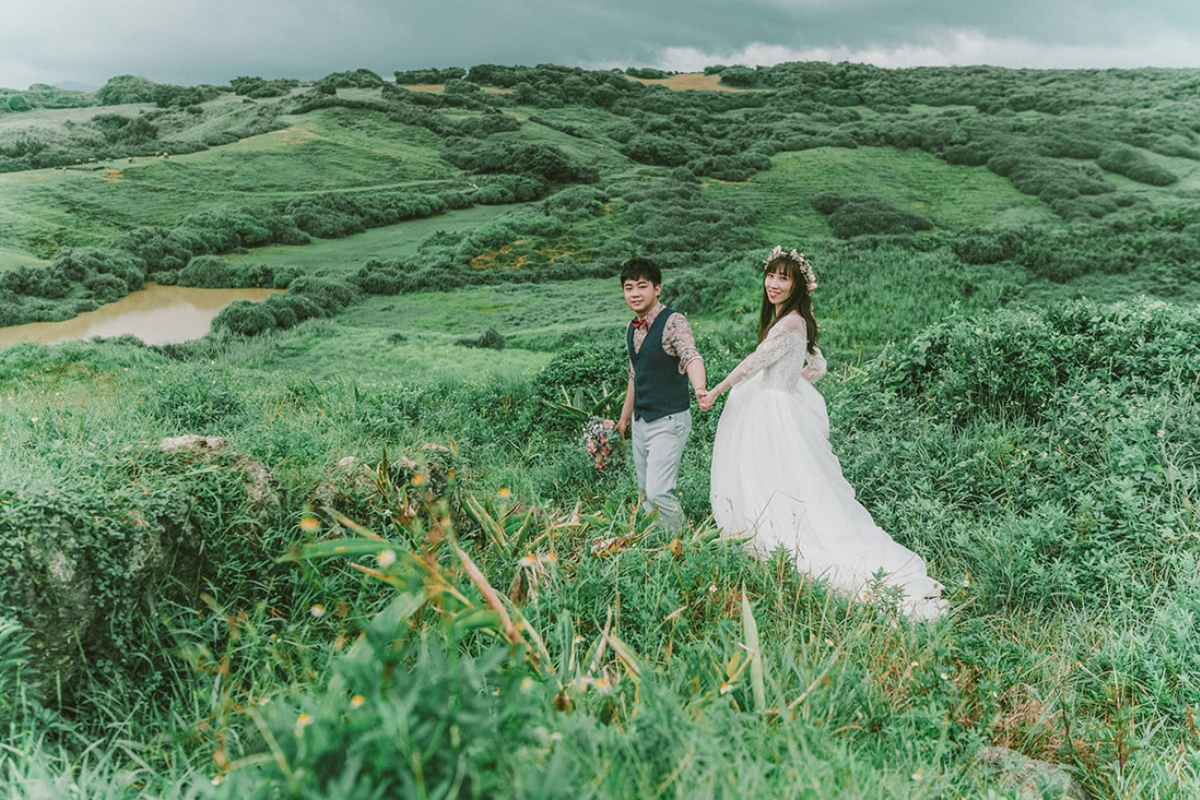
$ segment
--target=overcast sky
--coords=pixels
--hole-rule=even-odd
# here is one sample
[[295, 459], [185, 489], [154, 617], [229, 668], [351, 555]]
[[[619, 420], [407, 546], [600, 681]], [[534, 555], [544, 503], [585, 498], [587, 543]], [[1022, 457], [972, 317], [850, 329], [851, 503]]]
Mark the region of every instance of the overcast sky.
[[597, 68], [644, 66], [691, 72], [712, 64], [768, 65], [795, 60], [853, 61], [890, 67], [986, 64], [1028, 68], [1200, 67], [1200, 2], [1191, 0], [715, 0], [221, 0], [0, 0], [0, 87], [24, 89], [33, 83], [102, 85], [110, 76], [133, 73], [159, 82], [223, 84], [240, 75], [313, 79], [333, 71], [367, 67], [388, 78], [396, 70], [426, 67], [552, 63]]

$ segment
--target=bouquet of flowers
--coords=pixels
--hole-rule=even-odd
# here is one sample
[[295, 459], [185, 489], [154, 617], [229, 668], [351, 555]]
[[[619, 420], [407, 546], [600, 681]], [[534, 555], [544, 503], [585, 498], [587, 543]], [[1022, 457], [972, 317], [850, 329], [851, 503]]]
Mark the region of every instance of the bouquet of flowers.
[[592, 416], [585, 423], [581, 443], [591, 459], [595, 468], [600, 471], [616, 463], [622, 450], [623, 440], [613, 420]]

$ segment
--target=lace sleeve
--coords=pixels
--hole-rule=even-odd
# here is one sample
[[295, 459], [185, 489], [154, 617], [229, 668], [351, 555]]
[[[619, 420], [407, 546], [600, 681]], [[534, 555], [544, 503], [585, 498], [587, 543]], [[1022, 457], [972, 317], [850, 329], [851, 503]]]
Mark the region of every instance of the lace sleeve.
[[775, 324], [753, 353], [746, 357], [729, 375], [726, 380], [731, 388], [760, 371], [767, 366], [777, 361], [792, 347], [806, 348], [807, 342], [806, 331], [803, 320], [797, 315], [788, 315]]
[[827, 370], [827, 364], [818, 346], [814, 348], [814, 352], [806, 355], [806, 363], [801, 372], [801, 376], [810, 383], [814, 383], [824, 376]]

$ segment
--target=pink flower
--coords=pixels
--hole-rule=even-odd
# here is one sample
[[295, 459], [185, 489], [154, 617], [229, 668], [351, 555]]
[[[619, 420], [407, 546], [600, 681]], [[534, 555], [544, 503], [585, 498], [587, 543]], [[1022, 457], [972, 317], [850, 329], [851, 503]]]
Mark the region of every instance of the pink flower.
[[603, 427], [610, 430], [615, 427], [615, 423], [610, 419], [603, 420]]

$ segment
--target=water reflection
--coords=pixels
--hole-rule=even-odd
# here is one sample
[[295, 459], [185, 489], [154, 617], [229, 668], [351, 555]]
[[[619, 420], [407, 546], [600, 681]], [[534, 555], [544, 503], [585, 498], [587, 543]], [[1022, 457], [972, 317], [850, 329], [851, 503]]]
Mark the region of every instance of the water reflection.
[[262, 301], [279, 290], [267, 289], [202, 289], [160, 285], [148, 283], [143, 290], [131, 293], [118, 301], [62, 322], [41, 322], [0, 328], [0, 347], [26, 342], [50, 344], [77, 339], [88, 339], [94, 336], [110, 337], [131, 334], [148, 344], [177, 343], [201, 337], [209, 331], [210, 322], [224, 307], [237, 300]]

